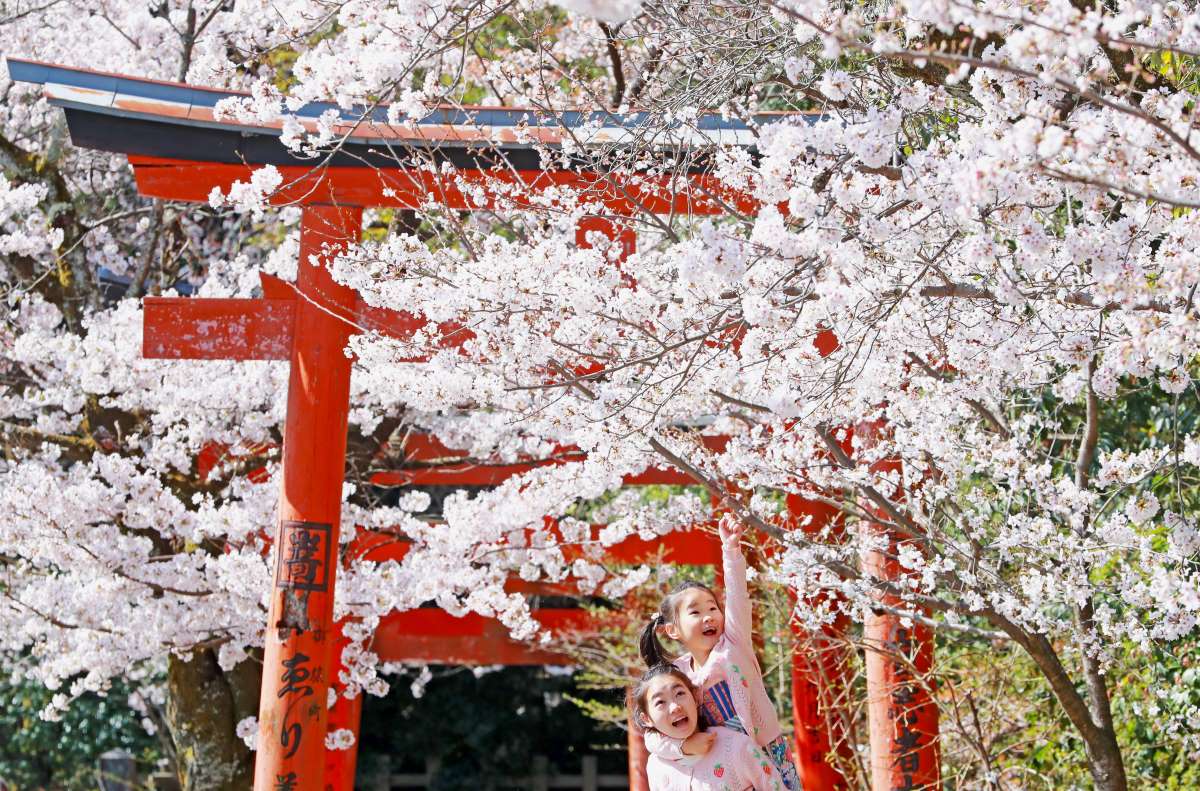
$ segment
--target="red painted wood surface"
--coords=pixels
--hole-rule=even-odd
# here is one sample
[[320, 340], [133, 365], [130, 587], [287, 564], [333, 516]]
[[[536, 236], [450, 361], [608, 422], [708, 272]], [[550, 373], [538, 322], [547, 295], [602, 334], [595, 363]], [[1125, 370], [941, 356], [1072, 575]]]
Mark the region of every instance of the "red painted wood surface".
[[[634, 535], [607, 547], [599, 546], [599, 536], [605, 525], [591, 525], [590, 545], [563, 542], [562, 551], [568, 562], [592, 553], [615, 562], [634, 563], [662, 561], [683, 565], [711, 565], [720, 563], [720, 547], [719, 540], [709, 524], [696, 525], [690, 530], [678, 531], [653, 539], [644, 539]], [[345, 550], [347, 557], [373, 562], [401, 561], [411, 546], [409, 541], [394, 534], [378, 532], [360, 532]], [[555, 520], [547, 519], [543, 528], [557, 541], [562, 540]], [[557, 594], [568, 593], [568, 588], [556, 585]], [[530, 588], [536, 592], [546, 591]]]
[[328, 642], [331, 652], [325, 663], [330, 670], [330, 685], [339, 694], [328, 714], [327, 733], [345, 729], [354, 733], [354, 745], [348, 749], [342, 750], [326, 749], [324, 767], [324, 791], [349, 791], [354, 788], [358, 743], [364, 692], [347, 699], [342, 693], [346, 687], [338, 678], [344, 667], [341, 659], [342, 650], [349, 641], [342, 632], [342, 623], [335, 627], [334, 638]]
[[[864, 624], [864, 640], [869, 646], [866, 657], [868, 707], [871, 753], [871, 786], [874, 791], [931, 790], [941, 788], [938, 739], [938, 709], [926, 687], [933, 664], [933, 635], [929, 628], [921, 624], [903, 625], [899, 617], [884, 613], [869, 613]], [[864, 572], [899, 578], [897, 564], [885, 558], [882, 553], [873, 553], [864, 563]], [[896, 604], [885, 596], [883, 604]]]
[[351, 731], [355, 740], [353, 745], [343, 750], [326, 749], [324, 773], [324, 791], [351, 791], [355, 785], [354, 781], [357, 767], [357, 757], [358, 739], [361, 732], [361, 718], [364, 692], [348, 699], [339, 695], [328, 715], [328, 733], [343, 729]]
[[414, 344], [407, 356], [395, 355], [394, 362], [425, 362], [437, 351], [461, 348], [465, 343], [477, 337], [473, 331], [456, 322], [444, 322], [437, 324], [437, 333], [431, 333], [427, 342], [420, 346], [415, 345], [420, 332], [427, 328], [428, 322], [422, 315], [372, 306], [360, 298], [356, 301], [353, 321], [357, 332], [376, 332], [401, 341]]
[[[453, 461], [465, 457], [465, 451], [448, 448], [430, 434], [413, 434], [406, 439], [404, 449], [405, 463], [414, 464], [437, 462], [424, 467], [417, 466], [377, 473], [372, 478], [372, 483], [382, 486], [442, 485], [481, 486], [497, 485], [513, 475], [523, 473], [540, 466], [559, 465], [581, 461], [586, 457], [576, 446], [559, 446], [552, 449], [546, 459], [530, 459], [508, 464], [491, 464]], [[695, 481], [682, 472], [670, 466], [649, 468], [641, 473], [625, 476], [621, 483], [627, 486], [650, 485], [695, 485]], [[722, 453], [728, 442], [728, 435], [704, 436], [700, 442], [713, 453]]]
[[[375, 632], [372, 647], [382, 661], [404, 661], [472, 665], [515, 665], [570, 664], [570, 658], [551, 649], [542, 649], [511, 639], [506, 628], [497, 620], [470, 613], [457, 617], [437, 608], [420, 608], [401, 612], [394, 612], [383, 618]], [[590, 621], [586, 611], [578, 609], [552, 609], [540, 608], [533, 610], [533, 617], [548, 631], [560, 634], [587, 630]]]
[[[428, 321], [422, 315], [370, 305], [356, 293], [352, 308], [333, 304], [325, 306], [330, 312], [344, 319], [351, 327], [354, 332], [377, 332], [402, 342], [413, 342], [428, 325]], [[427, 360], [430, 353], [440, 350], [460, 348], [464, 343], [476, 337], [470, 330], [455, 322], [442, 322], [437, 325], [437, 332], [432, 335], [428, 347], [417, 350], [410, 358], [398, 358], [396, 362], [419, 362]], [[241, 300], [240, 302], [288, 301], [293, 303], [296, 299], [296, 288], [294, 284], [265, 273], [259, 273], [264, 300]], [[202, 301], [198, 300], [176, 300], [181, 303]], [[207, 303], [219, 300], [202, 300]]]
[[143, 302], [143, 357], [151, 359], [286, 360], [290, 355], [296, 302], [289, 300], [144, 297]]
[[[443, 464], [421, 468], [416, 467], [378, 472], [372, 476], [371, 483], [381, 486], [425, 486], [438, 485], [461, 486], [495, 486], [515, 475], [527, 472], [538, 467], [568, 464], [582, 459], [560, 459], [549, 461], [539, 461], [511, 464]], [[684, 486], [695, 485], [695, 481], [680, 471], [654, 467], [633, 475], [625, 476], [622, 481], [623, 485], [669, 485]]]
[[630, 791], [650, 791], [647, 772], [647, 763], [649, 759], [649, 752], [645, 744], [643, 731], [635, 725], [631, 716], [627, 721], [627, 740], [629, 787]]
[[[793, 655], [792, 672], [792, 703], [796, 750], [795, 757], [798, 774], [805, 789], [822, 789], [840, 791], [849, 787], [847, 780], [837, 768], [835, 754], [846, 760], [852, 759], [852, 746], [847, 738], [851, 713], [844, 708], [844, 694], [848, 692], [851, 675], [849, 663], [853, 660], [842, 639], [846, 623], [842, 618], [821, 632], [811, 633], [793, 622], [796, 648]], [[812, 518], [800, 528], [812, 535], [835, 522], [839, 515], [837, 508], [790, 493], [787, 497], [788, 512], [792, 526], [798, 526], [805, 516]], [[805, 599], [802, 605], [820, 605], [824, 597]]]
[[263, 466], [252, 466], [244, 472], [245, 478], [255, 483], [265, 483], [269, 478], [269, 471], [266, 466], [267, 461], [266, 454], [274, 448], [274, 444], [265, 444], [233, 450], [228, 446], [211, 442], [202, 448], [196, 459], [197, 476], [205, 481], [217, 466], [225, 463], [253, 465], [256, 459], [262, 459]]
[[[281, 290], [281, 298], [224, 298], [146, 297], [143, 301], [143, 358], [158, 359], [289, 360], [296, 307], [295, 297]], [[429, 323], [420, 315], [374, 307], [357, 298], [351, 309], [334, 313], [344, 318], [352, 332], [376, 332], [404, 342], [412, 342]], [[446, 322], [439, 325], [428, 346], [414, 347], [411, 357], [397, 358], [397, 362], [424, 362], [434, 351], [459, 348], [475, 334], [458, 324]], [[275, 291], [292, 285], [271, 276], [263, 276], [264, 286]]]
[[[933, 791], [941, 788], [938, 734], [938, 709], [929, 690], [934, 657], [933, 630], [916, 622], [905, 626], [900, 616], [880, 610], [867, 613], [863, 629], [863, 639], [866, 646], [867, 699], [870, 746], [871, 791]], [[862, 560], [863, 573], [880, 580], [902, 581], [906, 573], [898, 561], [899, 550], [906, 540], [882, 523], [864, 523], [864, 529], [873, 531], [884, 539], [884, 549], [864, 553]], [[855, 428], [855, 435], [861, 443], [870, 445], [885, 428], [880, 424], [862, 424]], [[882, 606], [902, 609], [906, 607], [899, 598], [881, 593], [879, 600]], [[885, 460], [872, 465], [874, 471], [899, 470], [899, 461]], [[884, 493], [899, 498], [900, 493]]]
[[[284, 181], [272, 198], [274, 204], [315, 204], [332, 203], [417, 209], [431, 206], [459, 210], [484, 210], [531, 207], [537, 194], [561, 187], [573, 187], [615, 215], [630, 216], [642, 213], [698, 215], [726, 214], [730, 205], [741, 213], [755, 213], [759, 205], [746, 195], [726, 188], [712, 175], [666, 176], [641, 176], [617, 182], [605, 175], [554, 170], [522, 171], [499, 170], [466, 170], [445, 174], [405, 168], [279, 166]], [[207, 202], [214, 187], [226, 193], [235, 182], [248, 182], [256, 166], [129, 156], [140, 194], [172, 200]]]
[[[444, 462], [435, 465], [377, 472], [371, 478], [371, 483], [378, 486], [447, 485], [475, 486], [500, 484], [509, 477], [546, 465], [580, 462], [585, 458], [578, 450], [561, 451], [562, 459], [533, 460], [511, 464], [457, 463], [452, 460], [466, 455], [460, 451], [445, 450], [431, 435], [413, 434], [408, 438], [404, 455], [406, 463]], [[625, 476], [621, 483], [626, 486], [653, 485], [694, 485], [694, 481], [685, 474], [673, 468], [652, 467], [641, 473]], [[239, 461], [252, 454], [248, 451], [231, 453], [227, 447], [209, 446], [202, 450], [197, 459], [199, 474], [204, 478], [217, 464], [227, 461]], [[259, 468], [247, 473], [252, 480], [261, 482], [266, 476], [265, 468]], [[709, 446], [723, 445], [728, 437], [712, 437]], [[211, 359], [232, 359], [228, 357], [215, 357]], [[264, 446], [258, 450], [265, 451], [269, 448]]]
[[319, 791], [324, 785], [329, 645], [333, 628], [332, 610], [335, 581], [347, 426], [350, 362], [343, 351], [350, 334], [347, 324], [317, 306], [353, 307], [355, 292], [335, 283], [326, 268], [308, 263], [327, 245], [335, 247], [358, 239], [361, 227], [361, 208], [307, 205], [303, 214], [297, 288], [304, 299], [297, 301], [284, 437], [278, 531], [274, 543], [277, 555], [266, 631], [254, 787], [256, 791], [273, 791], [283, 785], [298, 791]]

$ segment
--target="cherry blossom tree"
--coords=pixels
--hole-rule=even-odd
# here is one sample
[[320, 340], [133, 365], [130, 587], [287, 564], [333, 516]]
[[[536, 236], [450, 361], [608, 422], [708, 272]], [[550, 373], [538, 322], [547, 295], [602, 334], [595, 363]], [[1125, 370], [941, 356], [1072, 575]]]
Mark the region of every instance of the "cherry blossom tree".
[[[0, 432], [5, 452], [0, 464], [0, 646], [6, 670], [59, 691], [44, 716], [52, 717], [83, 691], [106, 691], [112, 678], [122, 675], [142, 688], [135, 703], [145, 709], [148, 727], [166, 727], [181, 777], [189, 788], [246, 788], [253, 759], [235, 727], [257, 711], [258, 670], [246, 657], [260, 646], [269, 570], [265, 538], [273, 521], [277, 488], [272, 483], [284, 405], [286, 373], [275, 364], [181, 366], [141, 361], [141, 295], [184, 290], [215, 296], [251, 296], [260, 271], [291, 277], [297, 264], [298, 212], [220, 216], [207, 208], [155, 203], [138, 198], [123, 159], [71, 148], [62, 115], [29, 89], [4, 80], [0, 111], [0, 282], [6, 306], [0, 336]], [[1, 33], [4, 52], [79, 66], [249, 89], [296, 34], [329, 24], [325, 10], [295, 7], [281, 24], [278, 6], [224, 3], [107, 4], [50, 3], [6, 8]], [[348, 480], [365, 483], [368, 465], [401, 418], [394, 404], [356, 392]], [[381, 509], [364, 487], [347, 499], [348, 524], [395, 527], [407, 517]], [[223, 454], [211, 471], [200, 463], [204, 452]], [[245, 473], [264, 466], [266, 479], [251, 483]], [[361, 680], [379, 693], [383, 684], [372, 675]], [[378, 592], [359, 608], [369, 616], [376, 601]]]
[[[622, 282], [611, 250], [575, 248], [572, 234], [587, 197], [561, 197], [540, 226], [507, 216], [451, 228], [434, 240], [400, 236], [369, 245], [340, 263], [339, 275], [382, 306], [420, 306], [433, 320], [466, 320], [477, 337], [462, 355], [438, 352], [402, 398], [428, 409], [439, 403], [504, 415], [527, 433], [578, 445], [590, 454], [583, 465], [539, 471], [447, 511], [447, 527], [420, 536], [421, 553], [448, 563], [462, 555], [554, 579], [568, 572], [561, 552], [537, 527], [542, 513], [568, 515], [573, 503], [664, 457], [718, 492], [776, 490], [814, 494], [883, 529], [802, 539], [773, 528], [768, 497], [728, 501], [739, 515], [775, 535], [787, 548], [776, 574], [800, 591], [827, 590], [856, 619], [891, 595], [905, 601], [904, 615], [951, 630], [1014, 642], [1035, 663], [1085, 744], [1097, 788], [1126, 788], [1107, 674], [1124, 652], [1146, 652], [1192, 633], [1197, 597], [1195, 526], [1188, 486], [1200, 457], [1186, 412], [1194, 409], [1195, 267], [1189, 253], [1197, 160], [1191, 135], [1193, 13], [1187, 9], [1046, 5], [1028, 8], [903, 3], [841, 9], [824, 4], [647, 5], [620, 29], [606, 10], [594, 34], [619, 82], [610, 94], [577, 79], [514, 98], [552, 111], [571, 99], [621, 108], [633, 83], [654, 70], [656, 88], [637, 97], [676, 129], [706, 105], [736, 114], [791, 105], [821, 112], [819, 117], [761, 125], [756, 157], [712, 143], [715, 173], [762, 202], [759, 212], [721, 222], [642, 215], [640, 252], [623, 265], [637, 284]], [[414, 356], [411, 345], [364, 335], [353, 346], [372, 376], [402, 383], [414, 373], [390, 364]], [[1105, 419], [1148, 392], [1160, 431], [1130, 435]], [[861, 567], [864, 553], [893, 552], [908, 573], [899, 580], [876, 578]], [[572, 74], [562, 37], [540, 43], [537, 56], [554, 74]], [[726, 452], [710, 457], [696, 440], [696, 426], [734, 436]], [[632, 516], [606, 534], [658, 530]], [[1167, 727], [1183, 737], [1194, 711], [1185, 705]], [[570, 572], [598, 584], [603, 573], [578, 562]], [[837, 337], [837, 348], [822, 356], [815, 342], [826, 331]], [[648, 156], [654, 129], [626, 147]]]
[[[319, 160], [340, 143], [330, 120], [308, 134], [288, 114], [315, 98], [353, 108], [388, 103], [394, 124], [444, 103], [524, 106], [556, 118], [564, 109], [650, 110], [649, 120], [621, 144], [596, 145], [571, 128], [546, 163], [567, 155], [620, 181], [703, 167], [759, 205], [714, 219], [644, 212], [633, 218], [639, 250], [626, 261], [601, 235], [576, 245], [578, 220], [602, 210], [593, 196], [562, 191], [465, 215], [431, 204], [414, 216], [376, 215], [379, 232], [335, 263], [335, 274], [374, 303], [468, 324], [476, 337], [460, 351], [440, 349], [433, 331], [407, 342], [365, 333], [354, 340], [356, 471], [404, 422], [482, 460], [540, 457], [569, 444], [588, 454], [576, 464], [541, 467], [480, 496], [448, 498], [443, 525], [416, 520], [420, 495], [380, 509], [361, 491], [348, 498], [345, 523], [396, 530], [415, 543], [402, 563], [355, 565], [339, 583], [338, 597], [364, 637], [383, 613], [424, 603], [500, 617], [521, 637], [536, 632], [523, 599], [504, 592], [507, 577], [565, 580], [615, 596], [647, 577], [646, 568], [616, 575], [601, 562], [603, 547], [631, 534], [656, 537], [700, 518], [701, 501], [683, 494], [652, 510], [629, 498], [596, 543], [575, 515], [578, 502], [617, 489], [623, 475], [668, 462], [681, 467], [782, 546], [771, 575], [801, 593], [832, 593], [796, 614], [812, 626], [900, 600], [900, 614], [965, 638], [1007, 641], [1027, 654], [1083, 742], [1096, 788], [1127, 788], [1110, 675], [1120, 664], [1191, 635], [1200, 601], [1193, 481], [1200, 458], [1195, 415], [1197, 140], [1192, 130], [1199, 16], [1188, 4], [943, 2], [568, 2], [570, 13], [542, 2], [482, 2], [31, 5], [3, 20], [6, 53], [247, 90], [231, 117], [283, 120], [285, 143]], [[240, 477], [278, 439], [283, 373], [271, 364], [210, 364], [199, 385], [194, 369], [138, 360], [138, 295], [191, 283], [204, 295], [249, 295], [260, 270], [287, 276], [296, 259], [295, 213], [225, 212], [228, 195], [206, 208], [141, 203], [120, 161], [67, 146], [61, 117], [19, 86], [5, 85], [0, 248], [9, 313], [4, 334], [1, 632], [7, 652], [36, 658], [25, 672], [77, 691], [162, 660], [194, 681], [228, 675], [259, 641], [267, 573], [260, 530], [271, 524], [274, 489]], [[783, 530], [773, 491], [835, 502], [853, 529], [820, 534]], [[1166, 685], [1155, 690], [1163, 737], [1196, 750], [1189, 722], [1200, 714]], [[725, 145], [694, 122], [705, 109], [754, 122], [754, 150]], [[892, 580], [872, 576], [861, 560], [871, 550], [895, 554], [906, 573]], [[354, 648], [353, 685], [382, 691], [370, 653]], [[215, 475], [200, 476], [196, 458], [212, 445], [231, 449]], [[1136, 401], [1154, 431], [1130, 431], [1121, 418]], [[99, 266], [130, 280], [119, 296], [101, 286]], [[238, 209], [257, 209], [261, 188], [232, 195]], [[731, 437], [723, 453], [704, 451], [703, 434]], [[754, 114], [770, 109], [809, 113], [765, 123]], [[224, 723], [248, 711], [230, 691]], [[585, 543], [589, 556], [567, 562], [567, 543]]]

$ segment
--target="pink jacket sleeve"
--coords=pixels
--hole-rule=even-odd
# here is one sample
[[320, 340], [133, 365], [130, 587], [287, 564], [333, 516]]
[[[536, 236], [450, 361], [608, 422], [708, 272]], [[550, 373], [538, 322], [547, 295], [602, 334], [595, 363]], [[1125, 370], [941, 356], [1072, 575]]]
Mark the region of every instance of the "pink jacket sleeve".
[[725, 631], [730, 641], [752, 652], [752, 613], [747, 581], [746, 562], [737, 539], [722, 542], [722, 554], [725, 590]]
[[665, 760], [676, 761], [685, 757], [682, 751], [683, 740], [669, 738], [664, 736], [656, 730], [646, 730], [643, 737], [646, 748], [652, 754]]

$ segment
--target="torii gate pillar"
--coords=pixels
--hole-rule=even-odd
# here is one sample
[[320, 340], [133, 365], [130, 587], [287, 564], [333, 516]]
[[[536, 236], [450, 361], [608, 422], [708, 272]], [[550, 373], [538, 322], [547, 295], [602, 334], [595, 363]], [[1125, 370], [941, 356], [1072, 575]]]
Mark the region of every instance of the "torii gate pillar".
[[352, 327], [342, 316], [353, 312], [356, 293], [334, 281], [324, 262], [326, 256], [360, 237], [362, 208], [308, 204], [303, 212], [285, 431], [274, 571], [266, 634], [254, 787], [256, 791], [319, 791], [324, 788], [327, 691], [331, 679], [325, 677], [326, 659], [333, 636], [333, 604], [344, 472], [351, 363], [345, 351]]
[[[323, 791], [330, 786], [326, 778], [327, 689], [334, 680], [326, 676], [338, 657], [331, 655], [337, 633], [332, 620], [337, 565], [351, 366], [344, 349], [353, 330], [357, 293], [334, 282], [325, 264], [329, 256], [360, 238], [362, 208], [309, 203], [303, 207], [300, 252], [296, 285], [264, 280], [263, 299], [205, 299], [145, 297], [143, 353], [146, 358], [175, 359], [289, 360], [290, 366], [278, 523], [273, 544], [276, 556], [266, 632], [254, 785], [255, 791]], [[341, 755], [332, 757], [337, 778], [353, 771]]]
[[[940, 772], [939, 713], [932, 691], [932, 674], [934, 655], [934, 634], [928, 625], [918, 622], [906, 625], [896, 610], [906, 606], [900, 597], [882, 592], [878, 598], [880, 609], [866, 613], [863, 627], [867, 684], [871, 787], [876, 791], [938, 791], [942, 788]], [[860, 528], [883, 539], [883, 547], [862, 552], [861, 559], [864, 572], [875, 579], [891, 582], [903, 581], [909, 574], [899, 562], [900, 548], [911, 541], [886, 524], [888, 514], [879, 511], [881, 523], [863, 522]], [[856, 437], [869, 447], [884, 430], [881, 422], [859, 424], [855, 430]], [[873, 472], [900, 472], [901, 462], [895, 459], [883, 459], [870, 465]], [[900, 500], [904, 490], [899, 490], [892, 495]]]
[[334, 777], [327, 781], [325, 738], [328, 717], [327, 694], [337, 634], [332, 618], [338, 554], [351, 367], [345, 348], [355, 327], [356, 292], [335, 282], [325, 265], [331, 256], [360, 238], [362, 207], [311, 203], [303, 206], [298, 274], [294, 285], [265, 278], [263, 299], [145, 297], [143, 356], [161, 359], [289, 360], [290, 366], [278, 523], [273, 542], [275, 560], [266, 627], [254, 791], [324, 791], [339, 785], [354, 766], [343, 756], [333, 757]]

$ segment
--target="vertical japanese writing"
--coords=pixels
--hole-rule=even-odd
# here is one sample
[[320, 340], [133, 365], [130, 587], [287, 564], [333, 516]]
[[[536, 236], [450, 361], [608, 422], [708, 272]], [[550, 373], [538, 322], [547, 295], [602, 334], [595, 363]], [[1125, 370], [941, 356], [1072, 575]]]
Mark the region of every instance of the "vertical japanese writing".
[[892, 791], [916, 791], [915, 778], [920, 766], [922, 734], [914, 728], [918, 721], [917, 703], [919, 690], [904, 660], [912, 656], [913, 636], [908, 628], [898, 626], [888, 647], [891, 653], [893, 686], [890, 697], [889, 716], [896, 729], [895, 765], [899, 770], [899, 777], [892, 786]]
[[303, 723], [298, 719], [293, 719], [296, 705], [305, 698], [313, 695], [314, 687], [307, 682], [314, 679], [314, 672], [308, 668], [309, 657], [302, 653], [296, 653], [293, 657], [283, 660], [284, 670], [280, 679], [282, 685], [277, 697], [293, 696], [288, 702], [280, 734], [280, 745], [286, 750], [285, 759], [293, 756], [299, 748], [303, 735]]
[[309, 680], [312, 674], [306, 665], [310, 660], [304, 653], [298, 653], [293, 656], [282, 661], [285, 669], [280, 679], [284, 685], [278, 694], [278, 698], [290, 694], [299, 694], [306, 697], [313, 693], [313, 686], [303, 683]]
[[279, 620], [276, 625], [277, 629], [303, 633], [313, 627], [309, 615], [308, 599], [310, 592], [327, 592], [329, 583], [332, 525], [325, 523], [285, 521], [281, 524], [275, 581], [276, 587], [282, 590], [283, 597]]
[[308, 591], [326, 591], [328, 587], [328, 575], [331, 549], [330, 540], [332, 529], [330, 524], [298, 521], [284, 521], [281, 526], [276, 575], [277, 587], [286, 589]]

